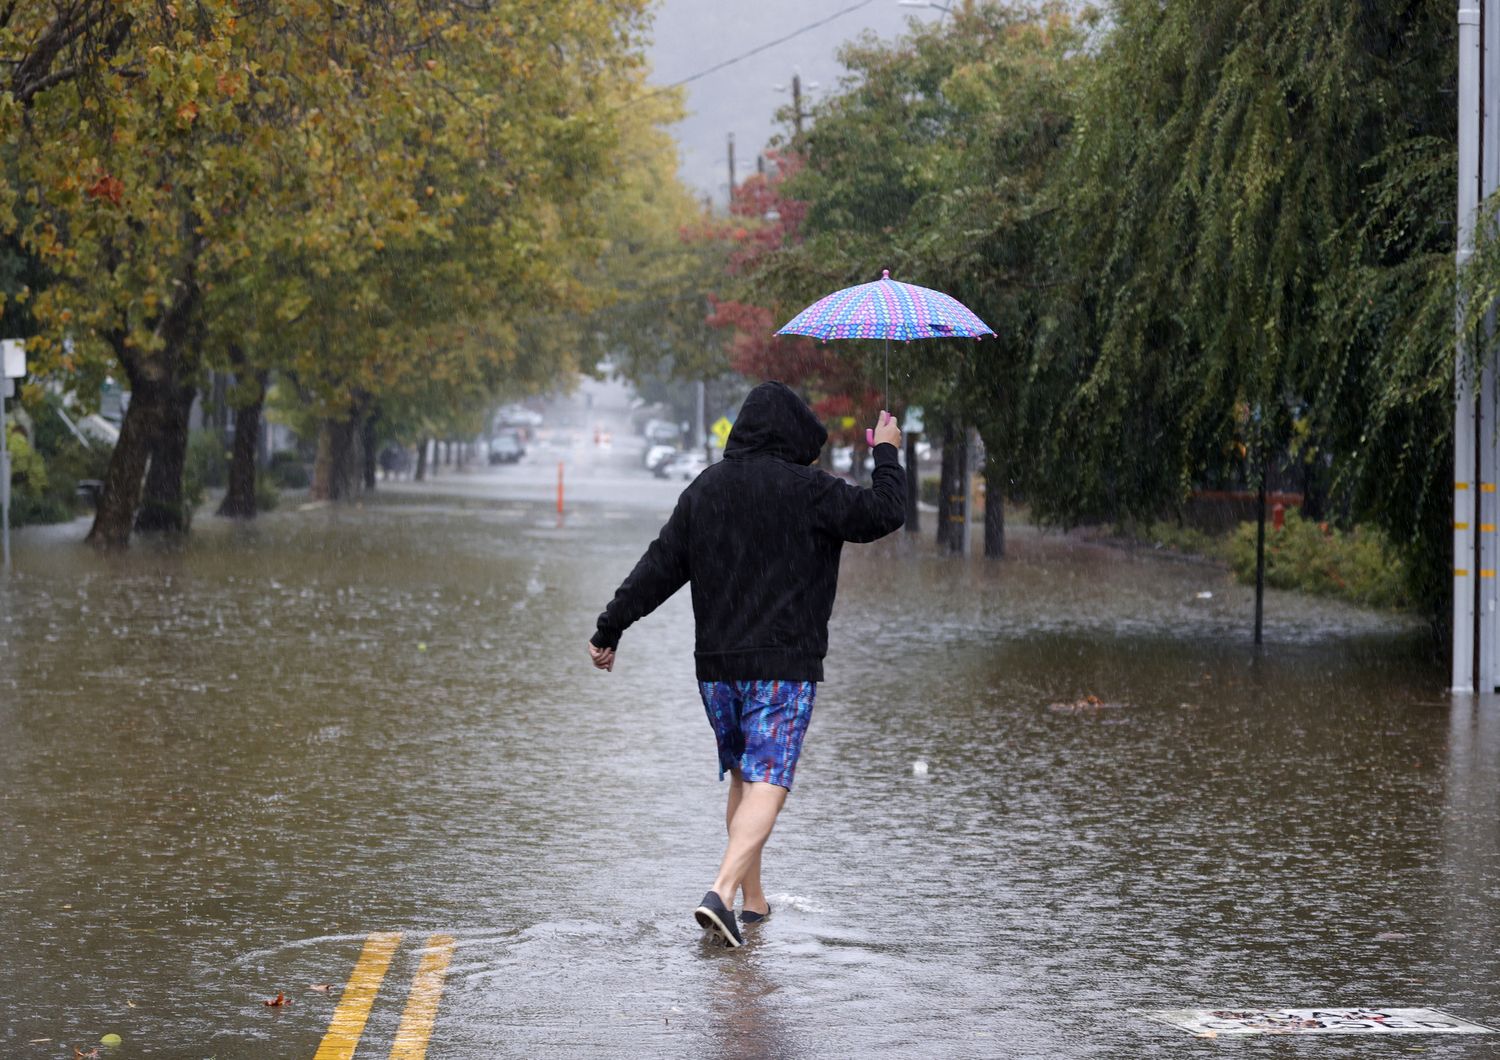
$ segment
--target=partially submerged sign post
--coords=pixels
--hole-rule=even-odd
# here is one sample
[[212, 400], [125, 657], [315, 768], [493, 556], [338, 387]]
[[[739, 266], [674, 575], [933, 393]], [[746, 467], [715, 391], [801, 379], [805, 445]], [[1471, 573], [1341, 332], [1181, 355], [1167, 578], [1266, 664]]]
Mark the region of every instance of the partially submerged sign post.
[[25, 349], [23, 340], [2, 340], [0, 346], [0, 376], [3, 381], [4, 390], [0, 394], [0, 568], [8, 572], [10, 568], [9, 525], [9, 509], [11, 474], [5, 411], [5, 400], [14, 395], [15, 381], [25, 375]]

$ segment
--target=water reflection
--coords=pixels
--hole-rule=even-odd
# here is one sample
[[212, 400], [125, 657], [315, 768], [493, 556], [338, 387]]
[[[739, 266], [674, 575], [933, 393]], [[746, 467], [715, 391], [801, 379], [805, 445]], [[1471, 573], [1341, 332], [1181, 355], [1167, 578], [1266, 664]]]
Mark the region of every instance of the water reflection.
[[[277, 512], [249, 532], [208, 522], [186, 547], [99, 558], [56, 532], [22, 535], [17, 576], [0, 588], [0, 830], [1, 998], [11, 1015], [0, 1054], [35, 1037], [84, 1044], [113, 1029], [147, 1056], [311, 1056], [338, 996], [308, 993], [307, 983], [342, 983], [368, 931], [403, 930], [407, 938], [367, 1025], [373, 1054], [387, 1052], [423, 938], [440, 930], [459, 939], [431, 1056], [1142, 1056], [1170, 1048], [1176, 1032], [1130, 1018], [1130, 1008], [1399, 1002], [1439, 1006], [1484, 1023], [1499, 1023], [1500, 728], [1494, 703], [1449, 702], [1424, 629], [1406, 620], [1273, 593], [1264, 658], [1248, 649], [1249, 596], [1217, 571], [1078, 546], [1016, 528], [1006, 564], [951, 562], [904, 538], [846, 554], [825, 683], [794, 792], [765, 862], [775, 914], [743, 953], [704, 950], [690, 916], [721, 852], [723, 794], [693, 681], [688, 601], [677, 598], [626, 638], [615, 674], [594, 673], [580, 647], [601, 604], [659, 526], [673, 498], [650, 483], [579, 499], [559, 532], [550, 498], [518, 499], [477, 475], [454, 496], [415, 492], [346, 511]], [[259, 1002], [288, 987], [297, 1004], [274, 1014]], [[1057, 710], [1092, 693], [1107, 709]], [[1467, 1055], [1433, 1038], [1429, 1056]]]

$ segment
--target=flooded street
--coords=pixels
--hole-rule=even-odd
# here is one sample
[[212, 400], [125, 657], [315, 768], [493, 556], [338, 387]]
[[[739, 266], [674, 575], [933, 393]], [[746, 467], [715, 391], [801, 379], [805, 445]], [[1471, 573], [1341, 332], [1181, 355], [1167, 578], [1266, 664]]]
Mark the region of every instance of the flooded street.
[[[625, 445], [613, 454], [539, 451], [522, 464], [385, 486], [359, 509], [286, 507], [242, 528], [201, 515], [188, 544], [101, 557], [78, 544], [86, 523], [18, 534], [13, 578], [0, 585], [1, 1055], [60, 1058], [119, 1033], [112, 1057], [311, 1058], [343, 997], [373, 991], [357, 1056], [390, 1056], [426, 948], [456, 940], [426, 1054], [433, 1057], [1127, 1057], [1180, 1054], [1188, 1039], [1131, 1009], [1387, 1004], [1434, 1007], [1500, 1026], [1500, 706], [1449, 697], [1426, 630], [1412, 621], [1271, 592], [1263, 657], [1249, 651], [1251, 595], [1214, 567], [1137, 555], [1013, 527], [1011, 558], [999, 564], [939, 557], [926, 534], [846, 548], [827, 664], [796, 787], [765, 856], [773, 915], [738, 953], [707, 946], [689, 916], [718, 864], [724, 793], [693, 676], [691, 611], [685, 591], [625, 635], [614, 674], [594, 671], [583, 648], [597, 614], [669, 512], [681, 485], [651, 479]], [[1477, 1056], [1495, 1040], [1431, 1037], [1362, 1042], [1360, 1056]], [[350, 980], [368, 937], [399, 931], [384, 978]], [[1247, 1056], [1308, 1056], [1308, 1044], [1263, 1037], [1234, 1044]], [[568, 514], [559, 522], [553, 502], [557, 459], [569, 461]]]

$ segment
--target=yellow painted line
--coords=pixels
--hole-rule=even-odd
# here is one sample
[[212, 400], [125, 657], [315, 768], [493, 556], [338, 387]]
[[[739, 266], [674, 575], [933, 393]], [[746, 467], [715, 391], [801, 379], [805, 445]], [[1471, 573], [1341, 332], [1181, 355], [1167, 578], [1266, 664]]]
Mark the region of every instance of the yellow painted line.
[[427, 939], [427, 947], [415, 976], [390, 1055], [390, 1060], [424, 1060], [428, 1042], [437, 1015], [443, 988], [443, 980], [455, 946], [455, 940], [452, 936], [437, 934]]
[[1494, 493], [1496, 490], [1496, 484], [1492, 483], [1482, 483], [1480, 488], [1483, 493]]
[[1480, 532], [1491, 533], [1495, 531], [1495, 524], [1491, 523], [1480, 523]]
[[378, 932], [369, 934], [333, 1015], [328, 1029], [313, 1060], [351, 1060], [378, 992], [401, 938], [401, 932]]
[[1462, 491], [1469, 489], [1469, 483], [1465, 482], [1455, 482], [1455, 489]]
[[1480, 569], [1480, 578], [1493, 578], [1496, 572], [1492, 569]]
[[1453, 574], [1457, 577], [1466, 577], [1469, 575], [1469, 571], [1466, 569], [1455, 569]]
[[1469, 529], [1469, 524], [1466, 522], [1454, 522], [1454, 530], [1464, 531]]

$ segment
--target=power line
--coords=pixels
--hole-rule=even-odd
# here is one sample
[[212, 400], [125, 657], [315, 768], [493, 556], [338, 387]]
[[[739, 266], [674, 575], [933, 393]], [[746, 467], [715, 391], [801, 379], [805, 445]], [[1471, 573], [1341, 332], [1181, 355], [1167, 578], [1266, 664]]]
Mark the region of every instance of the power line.
[[875, 0], [860, 0], [855, 3], [814, 22], [805, 25], [777, 39], [768, 42], [672, 83], [617, 105], [613, 110], [619, 110], [626, 106], [633, 105], [703, 78], [784, 43], [869, 5]]

